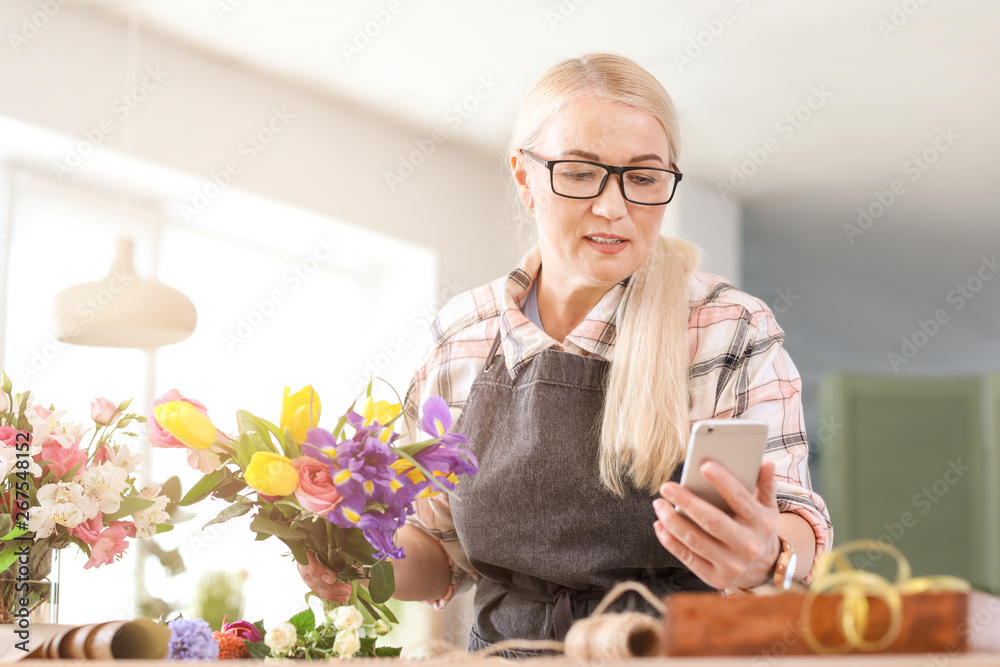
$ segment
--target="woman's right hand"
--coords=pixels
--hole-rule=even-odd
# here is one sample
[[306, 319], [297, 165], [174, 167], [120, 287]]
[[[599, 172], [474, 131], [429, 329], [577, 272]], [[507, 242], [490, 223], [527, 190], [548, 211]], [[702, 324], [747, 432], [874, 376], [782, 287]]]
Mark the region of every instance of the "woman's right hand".
[[345, 582], [337, 581], [335, 573], [318, 562], [312, 552], [307, 552], [309, 565], [297, 564], [299, 574], [311, 590], [325, 600], [343, 605], [349, 601], [352, 591], [351, 584]]

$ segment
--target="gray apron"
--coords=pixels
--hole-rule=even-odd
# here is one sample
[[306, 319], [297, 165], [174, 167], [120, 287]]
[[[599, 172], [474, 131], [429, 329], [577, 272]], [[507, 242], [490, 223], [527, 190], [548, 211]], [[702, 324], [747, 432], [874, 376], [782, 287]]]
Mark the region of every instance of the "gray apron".
[[[623, 580], [639, 580], [659, 596], [681, 590], [713, 590], [694, 575], [659, 543], [654, 533], [653, 496], [629, 486], [625, 498], [618, 498], [601, 485], [598, 462], [599, 430], [609, 361], [551, 349], [538, 353], [513, 381], [498, 354], [499, 333], [483, 369], [475, 381], [455, 430], [468, 436], [471, 450], [479, 461], [479, 472], [471, 478], [463, 478], [456, 491], [461, 500], [450, 503], [458, 538], [479, 576], [475, 596], [475, 620], [469, 637], [470, 652], [505, 639], [563, 639], [571, 621], [590, 615], [606, 591]], [[610, 610], [634, 609], [654, 613], [641, 597], [630, 593], [617, 601]], [[680, 465], [670, 479], [679, 480]]]

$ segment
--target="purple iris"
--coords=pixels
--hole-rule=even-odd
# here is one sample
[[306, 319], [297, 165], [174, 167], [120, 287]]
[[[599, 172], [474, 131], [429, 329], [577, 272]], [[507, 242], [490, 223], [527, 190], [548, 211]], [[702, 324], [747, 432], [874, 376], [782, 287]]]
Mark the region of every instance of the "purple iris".
[[467, 445], [469, 440], [463, 435], [449, 432], [452, 425], [452, 418], [449, 407], [444, 399], [436, 395], [428, 399], [423, 405], [420, 426], [425, 433], [435, 438], [440, 438], [443, 443]]
[[[446, 444], [444, 441], [430, 445], [412, 456], [419, 464], [432, 473], [441, 473], [434, 475], [434, 481], [430, 484], [432, 488], [437, 484], [453, 491], [456, 484], [447, 479], [449, 474], [474, 476], [478, 469], [478, 462], [475, 456], [467, 450], [459, 448], [456, 444]], [[462, 459], [463, 454], [469, 461]]]
[[395, 534], [397, 529], [402, 526], [405, 521], [405, 515], [398, 517], [382, 512], [369, 512], [363, 516], [358, 525], [362, 530], [366, 539], [376, 549], [375, 558], [380, 560], [387, 557], [395, 559], [405, 558], [405, 553], [402, 547], [395, 544]]
[[383, 428], [376, 423], [366, 426], [359, 414], [348, 412], [348, 421], [356, 426], [353, 437], [337, 442], [331, 433], [322, 429], [310, 429], [302, 449], [303, 454], [327, 462], [333, 483], [343, 500], [326, 516], [331, 523], [347, 528], [359, 528], [376, 551], [375, 558], [402, 557], [402, 549], [394, 545], [394, 535], [412, 509], [412, 502], [422, 489], [404, 476], [400, 477], [390, 466], [398, 460], [390, 444], [395, 435], [384, 442], [378, 437]]
[[[330, 522], [346, 528], [358, 528], [374, 549], [376, 559], [404, 557], [403, 549], [395, 544], [395, 533], [405, 522], [406, 517], [414, 512], [413, 501], [428, 487], [435, 491], [454, 489], [455, 484], [447, 479], [450, 475], [474, 475], [478, 468], [477, 459], [463, 447], [469, 445], [466, 436], [448, 432], [452, 425], [451, 413], [445, 401], [435, 395], [424, 404], [420, 428], [435, 440], [413, 455], [413, 459], [434, 476], [433, 480], [421, 479], [415, 482], [406, 474], [398, 474], [392, 467], [399, 459], [391, 444], [399, 435], [375, 421], [366, 425], [362, 416], [352, 411], [347, 413], [347, 421], [354, 429], [353, 436], [338, 442], [331, 432], [319, 428], [309, 429], [301, 453], [327, 463], [332, 481], [342, 500], [327, 516]], [[384, 443], [380, 437], [386, 430], [390, 433]]]

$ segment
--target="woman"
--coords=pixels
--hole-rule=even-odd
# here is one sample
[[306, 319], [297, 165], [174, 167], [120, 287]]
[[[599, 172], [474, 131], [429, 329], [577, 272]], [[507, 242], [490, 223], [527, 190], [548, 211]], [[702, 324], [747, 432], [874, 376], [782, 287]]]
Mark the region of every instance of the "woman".
[[[677, 119], [670, 98], [657, 80], [630, 59], [594, 53], [553, 66], [535, 85], [522, 105], [510, 146], [510, 162], [518, 198], [537, 220], [538, 242], [509, 276], [455, 298], [442, 309], [433, 327], [434, 343], [425, 365], [417, 371], [407, 396], [408, 415], [430, 394], [442, 395], [459, 418], [456, 430], [467, 435], [481, 466], [477, 475], [459, 485], [460, 502], [440, 496], [419, 505], [415, 521], [399, 532], [407, 557], [394, 562], [397, 598], [444, 604], [458, 591], [477, 582], [470, 651], [507, 638], [563, 638], [571, 620], [590, 614], [605, 591], [621, 580], [639, 579], [657, 593], [751, 587], [771, 582], [775, 568], [797, 554], [796, 578], [806, 579], [815, 554], [830, 545], [833, 531], [822, 499], [810, 491], [798, 372], [781, 346], [784, 335], [765, 305], [719, 278], [694, 271], [699, 254], [691, 244], [659, 236], [664, 213], [679, 180]], [[701, 471], [737, 512], [732, 518], [677, 485], [691, 422], [709, 418], [765, 419], [770, 424], [767, 451], [754, 494], [718, 464], [706, 464]], [[303, 568], [303, 577], [323, 597], [342, 600], [345, 589], [320, 567]]]

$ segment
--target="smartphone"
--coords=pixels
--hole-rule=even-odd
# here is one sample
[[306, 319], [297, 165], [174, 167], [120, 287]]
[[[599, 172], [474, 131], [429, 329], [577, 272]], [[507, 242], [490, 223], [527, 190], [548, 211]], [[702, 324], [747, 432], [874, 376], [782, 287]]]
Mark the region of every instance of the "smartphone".
[[700, 469], [704, 460], [714, 460], [722, 465], [739, 479], [751, 492], [755, 491], [767, 438], [767, 422], [752, 420], [715, 419], [698, 421], [694, 424], [686, 453], [680, 484], [715, 506], [733, 516], [733, 511], [711, 483], [702, 476]]

